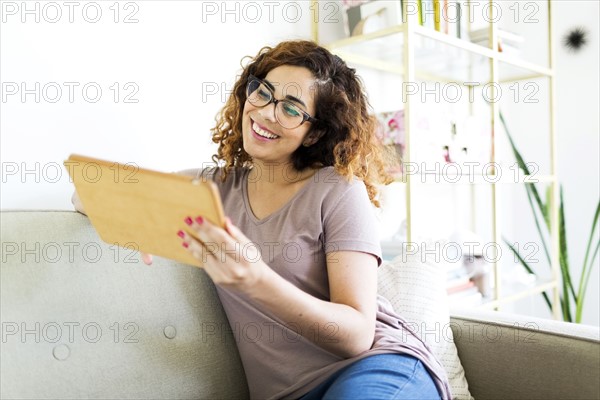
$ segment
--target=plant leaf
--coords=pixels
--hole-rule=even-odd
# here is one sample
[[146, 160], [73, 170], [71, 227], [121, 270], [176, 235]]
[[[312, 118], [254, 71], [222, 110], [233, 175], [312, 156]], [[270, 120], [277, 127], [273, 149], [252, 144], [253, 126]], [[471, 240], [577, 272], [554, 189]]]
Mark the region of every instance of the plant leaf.
[[559, 259], [563, 273], [563, 278], [568, 285], [574, 300], [577, 304], [578, 298], [573, 287], [572, 280], [571, 280], [568, 255], [568, 250], [566, 232], [566, 226], [564, 210], [564, 204], [562, 184], [560, 188], [559, 219], [559, 248], [560, 250]]
[[597, 244], [590, 264], [590, 268], [587, 271], [587, 273], [584, 281], [582, 295], [581, 300], [578, 304], [577, 313], [576, 317], [579, 318], [575, 321], [580, 323], [582, 314], [583, 306], [583, 302], [587, 288], [587, 287], [592, 269], [593, 263], [600, 249], [600, 239]]
[[539, 221], [538, 215], [535, 210], [531, 197], [532, 195], [530, 189], [529, 184], [525, 184], [526, 191], [531, 210], [534, 217], [534, 221], [539, 235], [540, 235], [540, 240], [546, 256], [548, 262], [548, 266], [551, 267], [551, 260], [546, 241], [542, 232]]
[[[550, 232], [550, 218], [548, 206], [542, 202], [534, 183], [525, 183], [525, 187], [532, 212], [534, 216], [535, 223], [548, 263], [549, 268], [551, 268], [551, 259], [545, 239], [544, 235], [542, 232], [538, 218], [538, 214], [535, 209], [531, 196], [535, 199], [539, 212], [546, 223], [546, 227]], [[525, 174], [530, 174], [529, 170], [522, 156], [516, 147], [505, 122], [502, 112], [499, 112], [500, 119], [503, 125], [519, 167], [524, 170]]]
[[[503, 237], [503, 240], [505, 243], [515, 255], [521, 264], [529, 273], [534, 275], [537, 276], [535, 273], [527, 263], [521, 256], [517, 250], [509, 243], [507, 239]], [[541, 292], [550, 310], [552, 309], [552, 305], [550, 300], [548, 296], [545, 292]], [[562, 304], [562, 300], [561, 298], [561, 302]]]
[[569, 298], [569, 288], [576, 304], [578, 302], [574, 292], [570, 277], [570, 272], [569, 268], [566, 238], [565, 228], [562, 185], [560, 191], [559, 216], [559, 247], [560, 251], [559, 256], [559, 262], [562, 279], [563, 297], [563, 316], [566, 321], [572, 322], [571, 309], [571, 304]]
[[600, 214], [600, 202], [599, 200], [596, 210], [594, 218], [592, 223], [592, 227], [588, 241], [586, 249], [582, 271], [581, 273], [578, 291], [578, 298], [579, 300], [576, 305], [576, 322], [580, 322], [582, 316], [583, 302], [587, 286], [589, 280], [589, 276], [594, 265], [594, 261], [598, 253], [598, 249], [600, 245], [600, 238], [590, 263], [588, 272], [586, 277], [587, 262], [591, 245], [595, 231], [596, 227]]
[[[518, 150], [517, 150], [516, 146], [508, 129], [502, 113], [503, 112], [499, 111], [500, 120], [508, 137], [509, 141], [517, 162], [519, 166], [525, 173], [525, 174], [530, 175], [530, 171]], [[530, 188], [532, 193], [541, 213], [544, 217], [544, 221], [549, 221], [548, 210], [545, 204], [543, 203], [535, 185], [536, 184], [530, 183], [525, 186], [531, 185]], [[548, 222], [547, 224], [548, 229], [550, 229]]]
[[552, 185], [549, 185], [546, 189], [546, 201], [545, 205], [546, 209], [546, 213], [544, 215], [546, 226], [550, 227], [551, 225], [550, 215], [550, 211], [552, 192]]

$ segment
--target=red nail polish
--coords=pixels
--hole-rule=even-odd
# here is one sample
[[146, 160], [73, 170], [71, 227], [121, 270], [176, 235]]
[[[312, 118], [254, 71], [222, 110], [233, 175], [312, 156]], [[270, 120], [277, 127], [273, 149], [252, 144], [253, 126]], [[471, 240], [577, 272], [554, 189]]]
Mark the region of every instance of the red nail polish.
[[203, 222], [203, 218], [201, 216], [197, 216], [199, 217], [196, 217], [195, 221], [199, 224], [202, 224]]
[[185, 242], [183, 242], [182, 245], [183, 247], [188, 248], [189, 246], [189, 244]]
[[188, 225], [192, 225], [193, 222], [191, 218], [189, 216], [185, 218], [184, 222]]
[[180, 229], [177, 233], [178, 236], [182, 238], [184, 238], [185, 235], [183, 231], [181, 230]]

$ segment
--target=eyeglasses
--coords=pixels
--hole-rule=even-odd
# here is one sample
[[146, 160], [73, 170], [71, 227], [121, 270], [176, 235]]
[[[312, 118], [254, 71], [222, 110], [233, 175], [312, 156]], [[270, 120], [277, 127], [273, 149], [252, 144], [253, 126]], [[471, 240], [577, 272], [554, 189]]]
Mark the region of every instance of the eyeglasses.
[[275, 103], [275, 115], [276, 119], [281, 126], [287, 129], [293, 129], [301, 125], [306, 121], [313, 123], [317, 121], [306, 112], [293, 103], [286, 100], [279, 100], [275, 99], [272, 90], [262, 81], [254, 76], [250, 75], [248, 81], [246, 92], [247, 98], [250, 103], [256, 107], [265, 107], [271, 103]]

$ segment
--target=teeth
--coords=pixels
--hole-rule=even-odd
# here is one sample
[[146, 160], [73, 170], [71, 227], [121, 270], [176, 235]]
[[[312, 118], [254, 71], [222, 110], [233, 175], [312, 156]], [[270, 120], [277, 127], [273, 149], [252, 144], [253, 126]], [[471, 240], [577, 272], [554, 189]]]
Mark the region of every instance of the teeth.
[[258, 134], [263, 137], [271, 139], [279, 138], [278, 137], [277, 135], [274, 135], [261, 129], [255, 121], [253, 125], [253, 130]]

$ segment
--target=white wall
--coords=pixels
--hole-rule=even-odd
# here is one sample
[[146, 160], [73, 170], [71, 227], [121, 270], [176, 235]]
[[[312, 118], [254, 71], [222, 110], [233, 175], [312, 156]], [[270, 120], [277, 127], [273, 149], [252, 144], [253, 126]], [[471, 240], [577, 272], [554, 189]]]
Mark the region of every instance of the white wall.
[[[581, 52], [574, 54], [568, 53], [563, 46], [557, 45], [556, 60], [558, 152], [558, 175], [564, 191], [569, 249], [569, 255], [574, 271], [574, 277], [579, 278], [587, 241], [591, 228], [591, 221], [600, 197], [600, 174], [599, 95], [600, 91], [599, 76], [600, 65], [599, 58], [599, 36], [598, 18], [600, 14], [600, 3], [593, 1], [553, 1], [554, 19], [555, 25], [553, 31], [557, 40], [561, 40], [566, 33], [576, 26], [584, 26], [589, 32], [589, 43]], [[583, 316], [583, 322], [587, 324], [600, 325], [599, 259], [597, 258], [587, 291]], [[597, 226], [595, 237], [597, 242], [599, 229]]]
[[[3, 21], [0, 34], [0, 70], [3, 87], [1, 129], [2, 188], [0, 201], [3, 209], [24, 208], [71, 209], [70, 198], [73, 189], [65, 170], [57, 170], [70, 153], [77, 153], [122, 162], [133, 162], [142, 167], [171, 171], [199, 166], [215, 152], [208, 130], [213, 126], [215, 117], [239, 72], [242, 57], [256, 54], [262, 46], [274, 44], [284, 39], [308, 38], [310, 34], [310, 3], [303, 1], [264, 2], [178, 1], [139, 1], [118, 3], [119, 15], [115, 14], [114, 2], [79, 2], [73, 9], [73, 22], [69, 23], [69, 8], [61, 2], [17, 2], [3, 1], [2, 5]], [[9, 93], [24, 82], [26, 89], [34, 89], [37, 81], [40, 85], [38, 103], [33, 93], [21, 100], [21, 90], [13, 96]], [[73, 101], [69, 102], [69, 88], [64, 82], [75, 82]], [[38, 7], [39, 23], [35, 14], [23, 14], [23, 3], [30, 11]], [[56, 97], [55, 85], [62, 89], [62, 97], [55, 103], [48, 102]], [[95, 84], [102, 89], [98, 102], [93, 103]], [[83, 97], [82, 88], [89, 83], [93, 84], [88, 93], [90, 101]], [[134, 103], [126, 103], [124, 97], [135, 90]], [[86, 21], [96, 19], [96, 8], [101, 10], [101, 19], [94, 24]], [[63, 16], [55, 24], [57, 9], [56, 3]], [[120, 97], [115, 104], [116, 82], [120, 90]], [[127, 16], [139, 22], [124, 23]]]
[[[22, 14], [22, 2], [3, 1], [0, 31], [0, 80], [3, 86], [0, 107], [0, 154], [2, 169], [1, 209], [71, 209], [70, 198], [72, 187], [64, 170], [56, 170], [70, 153], [79, 153], [122, 162], [133, 162], [142, 167], [171, 171], [198, 166], [207, 161], [215, 149], [209, 138], [215, 115], [231, 87], [243, 56], [256, 54], [260, 47], [290, 38], [309, 38], [311, 12], [308, 1], [249, 2], [193, 1], [121, 1], [116, 24], [114, 2], [79, 2], [73, 13], [73, 23], [69, 22], [69, 8], [57, 1], [63, 17], [55, 24], [56, 8], [48, 2], [26, 2], [31, 11], [38, 3], [39, 23], [35, 14]], [[557, 95], [558, 159], [559, 177], [564, 187], [570, 258], [574, 264], [581, 264], [592, 214], [599, 198], [598, 69], [598, 1], [553, 1]], [[527, 110], [512, 110], [511, 124], [534, 135], [519, 137], [528, 159], [544, 163], [548, 156], [537, 152], [536, 140], [543, 140], [539, 123], [543, 118], [531, 118]], [[518, 187], [506, 195], [503, 227], [526, 238], [536, 237], [531, 224], [524, 230], [519, 226], [530, 215]], [[568, 29], [581, 24], [591, 31], [590, 44], [579, 54], [567, 54], [558, 42]], [[390, 81], [380, 82], [372, 72], [361, 71], [369, 85], [375, 108], [391, 107]], [[598, 270], [597, 265], [587, 293], [584, 323], [599, 325]], [[331, 20], [342, 20], [333, 2], [321, 2], [322, 31], [341, 33], [342, 27]], [[548, 317], [545, 305], [538, 297], [519, 302], [507, 310]], [[96, 103], [85, 100], [81, 88], [88, 83], [100, 86], [102, 94]], [[543, 47], [531, 41], [526, 53], [528, 59], [541, 63], [546, 57]], [[40, 82], [40, 101], [36, 103], [35, 94], [9, 94], [15, 85], [32, 89]], [[55, 97], [54, 83], [62, 88], [62, 97], [55, 104], [48, 101]], [[76, 84], [72, 103], [65, 82]], [[96, 4], [103, 14], [97, 23], [87, 22], [95, 18]], [[126, 103], [123, 98], [137, 88], [132, 98], [137, 103]], [[120, 98], [114, 102], [115, 82], [120, 89]], [[125, 23], [127, 15], [138, 22]], [[379, 89], [387, 94], [382, 98], [376, 95]], [[87, 95], [95, 96], [91, 88]]]

